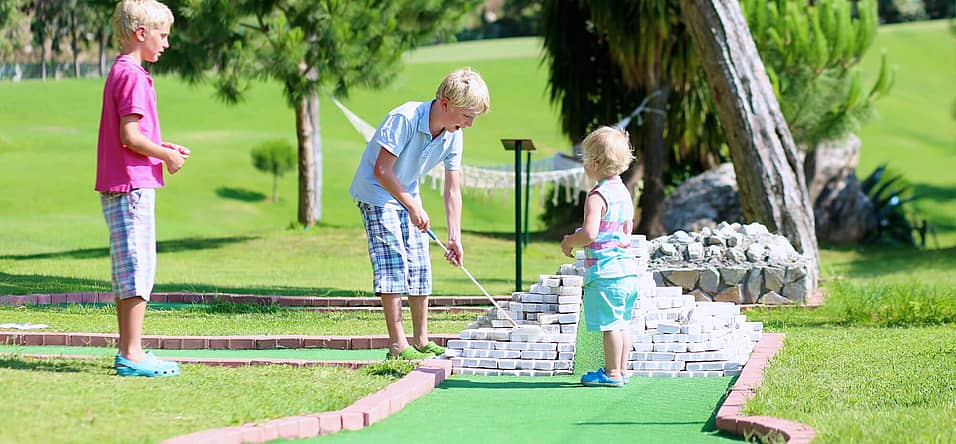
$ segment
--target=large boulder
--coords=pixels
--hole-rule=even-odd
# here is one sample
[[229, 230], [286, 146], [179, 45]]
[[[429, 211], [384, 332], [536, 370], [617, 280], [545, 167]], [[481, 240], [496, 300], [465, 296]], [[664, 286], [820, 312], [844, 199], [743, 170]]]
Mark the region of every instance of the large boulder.
[[[810, 200], [814, 203], [814, 213], [816, 236], [821, 241], [838, 244], [858, 243], [877, 223], [872, 203], [862, 191], [855, 170], [859, 158], [860, 140], [853, 134], [843, 139], [817, 144], [806, 156], [804, 163]], [[687, 231], [700, 231], [703, 227], [714, 228], [720, 221], [744, 223], [737, 192], [736, 176], [732, 164], [725, 163], [717, 167], [685, 181], [664, 201], [663, 223], [666, 232]]]
[[736, 222], [744, 222], [737, 192], [736, 178], [732, 163], [724, 163], [717, 167], [685, 181], [675, 191], [665, 198], [663, 220], [665, 230], [669, 233], [680, 231], [699, 231], [705, 227], [714, 229], [719, 221]]

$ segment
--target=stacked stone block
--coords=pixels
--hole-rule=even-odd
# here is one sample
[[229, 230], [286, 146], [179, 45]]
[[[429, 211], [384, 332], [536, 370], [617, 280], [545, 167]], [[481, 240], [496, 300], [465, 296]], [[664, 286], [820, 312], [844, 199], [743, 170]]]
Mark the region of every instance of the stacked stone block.
[[721, 222], [715, 229], [703, 228], [699, 233], [678, 231], [670, 235], [660, 237], [650, 242], [650, 269], [658, 286], [677, 285], [700, 301], [732, 302], [738, 304], [750, 304], [779, 305], [805, 302], [812, 283], [808, 281], [807, 272], [813, 265], [810, 259], [796, 252], [785, 237], [770, 233], [765, 226], [758, 223], [745, 225]]
[[[639, 279], [639, 294], [629, 329], [633, 343], [627, 368], [637, 377], [688, 377], [731, 376], [739, 374], [762, 333], [762, 322], [748, 322], [738, 306], [729, 302], [696, 301], [694, 295], [684, 293], [680, 286], [658, 286], [649, 268], [648, 243], [644, 236], [634, 235], [630, 251], [636, 258], [636, 269]], [[446, 357], [450, 357], [456, 373], [480, 375], [546, 376], [572, 373], [583, 294], [584, 260], [583, 252], [579, 251], [575, 264], [561, 264], [557, 275], [541, 275], [539, 281], [527, 291], [512, 293], [512, 300], [502, 307], [520, 325], [536, 325], [544, 331], [544, 336], [535, 338], [517, 333], [504, 314], [493, 308], [460, 333], [460, 340], [448, 340]]]
[[683, 294], [681, 287], [656, 287], [647, 272], [641, 275], [641, 292], [633, 314], [630, 330], [633, 350], [629, 357], [628, 368], [634, 376], [659, 377], [688, 377], [733, 376], [739, 373], [762, 334], [762, 322], [747, 322], [745, 315], [740, 314], [740, 306], [727, 302], [697, 302], [692, 295]]
[[577, 275], [541, 275], [538, 283], [532, 285], [528, 291], [513, 293], [512, 300], [505, 304], [500, 304], [519, 325], [531, 325], [539, 327], [544, 333], [539, 336], [530, 336], [515, 329], [504, 314], [493, 308], [460, 333], [460, 340], [448, 340], [445, 357], [452, 357], [452, 365], [456, 373], [477, 375], [548, 376], [572, 373], [577, 334], [577, 325], [580, 319], [583, 278]]

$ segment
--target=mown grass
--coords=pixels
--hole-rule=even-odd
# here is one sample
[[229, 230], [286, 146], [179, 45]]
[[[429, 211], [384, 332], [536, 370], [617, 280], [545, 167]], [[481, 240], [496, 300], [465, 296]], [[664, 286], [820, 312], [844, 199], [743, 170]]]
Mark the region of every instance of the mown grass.
[[775, 416], [806, 423], [818, 431], [818, 442], [897, 443], [952, 442], [956, 437], [956, 291], [953, 287], [912, 283], [908, 285], [878, 280], [859, 280], [855, 282], [838, 281], [829, 286], [825, 305], [812, 309], [759, 309], [745, 312], [749, 319], [763, 321], [766, 330], [786, 334], [786, 345], [769, 364], [763, 384], [745, 409], [748, 414]]
[[[788, 336], [787, 348], [772, 362], [768, 377], [748, 411], [804, 421], [816, 428], [824, 442], [953, 442], [953, 335], [951, 291], [956, 285], [953, 247], [956, 243], [956, 152], [953, 148], [956, 125], [950, 115], [954, 95], [952, 39], [943, 21], [916, 26], [884, 27], [863, 64], [872, 72], [882, 47], [899, 68], [894, 93], [877, 103], [882, 117], [862, 129], [861, 176], [883, 162], [905, 175], [923, 197], [916, 206], [937, 228], [942, 251], [899, 248], [826, 248], [821, 252], [824, 279], [848, 282], [828, 285], [834, 308], [747, 313]], [[159, 291], [215, 291], [264, 294], [369, 295], [370, 270], [358, 214], [346, 192], [364, 143], [332, 104], [322, 100], [324, 167], [323, 223], [308, 232], [286, 229], [295, 217], [295, 177], [289, 174], [281, 180], [279, 204], [265, 202], [271, 178], [252, 169], [248, 150], [263, 140], [279, 137], [294, 141], [293, 117], [275, 84], [256, 84], [245, 103], [229, 108], [214, 100], [209, 86], [189, 87], [173, 77], [156, 79], [164, 135], [195, 150], [189, 164], [158, 193]], [[0, 83], [0, 190], [0, 294], [14, 294], [109, 290], [107, 234], [92, 186], [101, 83], [95, 80]], [[265, 377], [256, 369], [229, 370], [186, 367], [186, 376], [157, 381], [111, 378], [108, 362], [53, 364], [67, 370], [51, 372], [43, 362], [13, 358], [0, 371], [0, 399], [27, 399], [31, 404], [0, 421], [0, 441], [25, 442], [109, 442], [119, 423], [160, 423], [171, 434], [260, 418], [245, 412], [262, 408], [262, 417], [284, 416], [286, 404], [347, 402], [337, 392], [357, 398], [375, 389], [374, 377], [349, 373], [350, 386], [333, 377]], [[411, 55], [391, 86], [381, 91], [356, 91], [345, 103], [373, 125], [392, 107], [404, 101], [431, 97], [438, 79], [453, 68], [468, 64], [482, 72], [492, 89], [492, 111], [466, 132], [466, 162], [485, 165], [511, 162], [497, 140], [502, 137], [533, 137], [543, 156], [570, 146], [559, 132], [557, 114], [545, 98], [546, 71], [538, 63], [535, 38], [432, 48]], [[467, 194], [464, 208], [466, 264], [491, 293], [504, 294], [514, 289], [512, 204], [503, 193], [491, 196]], [[185, 311], [182, 319], [152, 310], [147, 317], [147, 334], [169, 331], [218, 331], [305, 332], [321, 317], [314, 313], [204, 313]], [[115, 322], [106, 308], [0, 309], [3, 318], [27, 313], [19, 322], [42, 322], [41, 315], [57, 324], [115, 332]], [[555, 242], [533, 241], [524, 255], [525, 283], [565, 262]], [[435, 294], [480, 294], [458, 270], [435, 262]], [[320, 335], [347, 331], [381, 333], [379, 318], [341, 318], [322, 325]], [[440, 194], [426, 186], [423, 197], [439, 232], [444, 225]], [[314, 381], [307, 392], [258, 388], [273, 381]], [[50, 420], [49, 411], [63, 416], [58, 435], [28, 436]], [[458, 321], [433, 316], [432, 331], [452, 330]], [[181, 386], [177, 399], [166, 401], [164, 388]], [[201, 416], [190, 423], [175, 416], [195, 413]], [[222, 385], [243, 393], [215, 392]], [[891, 307], [882, 313], [870, 301]], [[122, 441], [157, 441], [158, 436]], [[532, 230], [544, 228], [533, 218]], [[60, 388], [44, 384], [55, 378]]]
[[120, 378], [112, 376], [112, 359], [80, 360], [53, 359], [41, 360], [14, 356], [0, 357], [0, 393], [5, 401], [4, 414], [0, 416], [0, 442], [7, 443], [135, 443], [158, 442], [166, 438], [199, 430], [264, 421], [279, 417], [341, 409], [368, 393], [379, 390], [408, 370], [386, 364], [364, 371], [327, 367], [296, 368], [284, 366], [262, 366], [234, 368], [182, 365], [184, 376], [168, 378]]
[[[874, 81], [878, 71], [880, 54], [884, 49], [890, 63], [896, 67], [896, 81], [891, 93], [876, 103], [878, 118], [863, 127], [859, 134], [862, 141], [858, 176], [865, 177], [877, 166], [884, 163], [903, 176], [911, 184], [918, 199], [913, 204], [919, 216], [936, 226], [940, 247], [956, 246], [956, 174], [952, 174], [956, 166], [956, 84], [953, 80], [956, 58], [953, 50], [956, 38], [947, 19], [910, 26], [881, 26], [873, 47], [860, 63], [870, 82]], [[931, 237], [927, 245], [935, 246], [935, 240]]]
[[775, 356], [765, 374], [764, 383], [744, 409], [747, 414], [776, 416], [808, 424], [818, 431], [818, 442], [886, 443], [940, 443], [956, 441], [956, 328], [952, 324], [943, 326], [899, 328], [848, 326], [789, 327], [778, 330], [786, 334], [785, 348]]
[[[247, 335], [309, 335], [313, 336], [332, 335], [385, 335], [385, 322], [382, 312], [311, 312], [274, 307], [255, 306], [251, 309], [234, 310], [203, 306], [185, 306], [173, 309], [148, 309], [144, 327], [147, 334], [156, 335], [200, 336]], [[45, 324], [51, 326], [43, 331], [60, 332], [116, 333], [116, 316], [114, 306], [69, 305], [60, 307], [10, 307], [0, 306], [0, 318], [3, 322]], [[458, 333], [477, 317], [476, 313], [447, 313], [431, 312], [429, 316], [429, 332], [434, 333]], [[410, 332], [411, 320], [406, 310], [403, 314], [405, 325]], [[251, 307], [245, 304], [236, 307]]]

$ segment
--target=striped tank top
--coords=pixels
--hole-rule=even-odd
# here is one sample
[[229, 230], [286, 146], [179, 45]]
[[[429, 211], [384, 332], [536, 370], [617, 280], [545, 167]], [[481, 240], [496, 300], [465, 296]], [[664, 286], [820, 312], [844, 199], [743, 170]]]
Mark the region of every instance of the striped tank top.
[[590, 282], [595, 279], [631, 276], [637, 274], [637, 265], [634, 257], [628, 250], [631, 244], [631, 234], [633, 226], [634, 208], [631, 196], [619, 176], [600, 181], [589, 194], [598, 194], [604, 199], [607, 209], [601, 219], [599, 231], [596, 238], [585, 247], [586, 280]]

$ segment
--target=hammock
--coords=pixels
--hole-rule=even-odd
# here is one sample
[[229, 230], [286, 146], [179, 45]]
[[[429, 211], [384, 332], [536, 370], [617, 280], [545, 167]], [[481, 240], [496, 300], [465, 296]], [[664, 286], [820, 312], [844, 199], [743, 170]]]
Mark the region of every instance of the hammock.
[[[552, 204], [557, 206], [561, 188], [565, 190], [564, 201], [578, 203], [579, 192], [588, 192], [595, 182], [587, 177], [580, 161], [562, 153], [558, 153], [552, 157], [532, 161], [530, 165], [530, 175], [522, 178], [522, 184], [539, 191], [542, 203], [545, 199], [549, 184], [553, 187]], [[499, 189], [505, 198], [515, 186], [514, 164], [504, 165], [479, 167], [462, 165], [460, 173], [463, 190], [471, 190], [480, 192], [487, 196]], [[377, 129], [370, 125], [346, 107], [332, 95], [331, 100], [343, 113], [348, 120], [368, 143]], [[439, 188], [444, 180], [444, 167], [440, 163], [423, 177], [430, 179], [433, 190]], [[633, 117], [639, 117], [639, 113], [644, 110], [644, 102], [633, 113], [615, 124], [616, 128], [625, 128]]]

